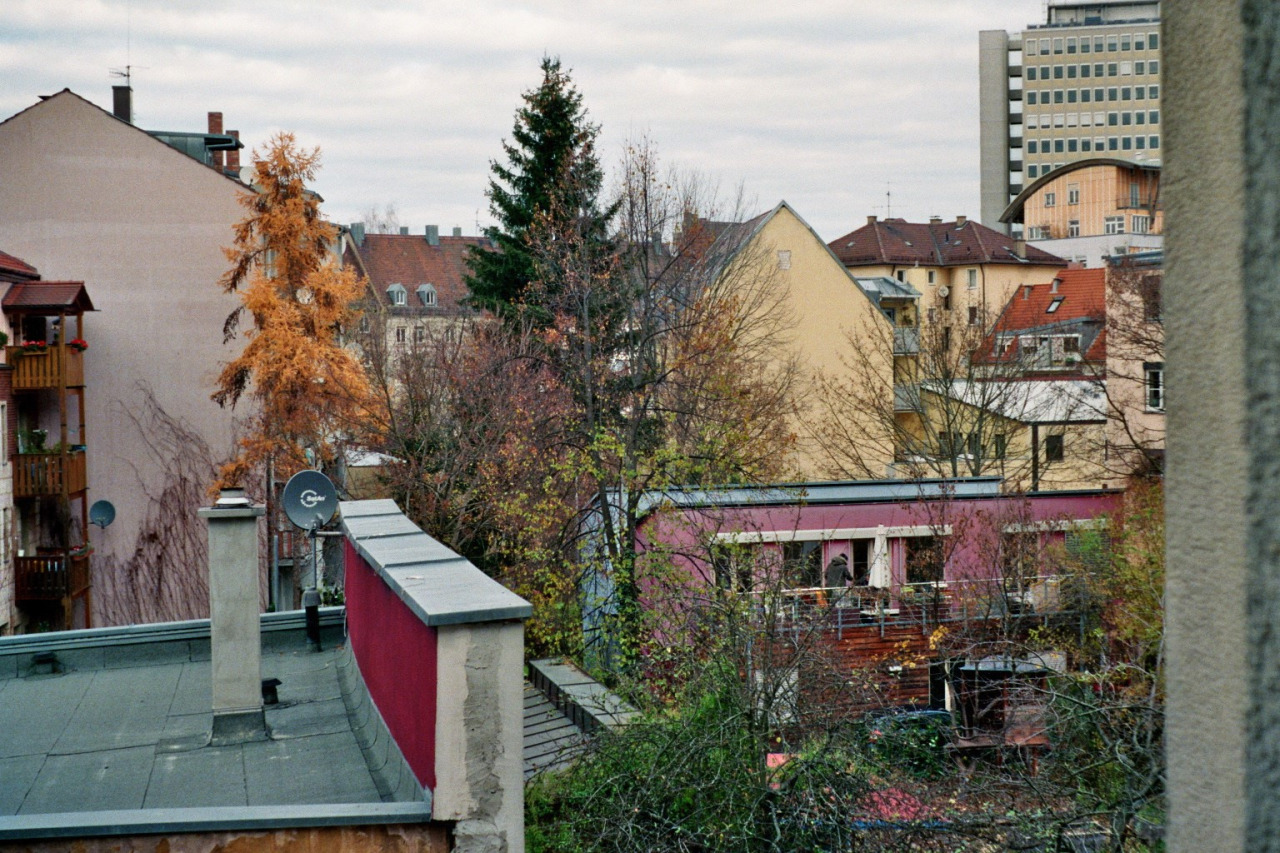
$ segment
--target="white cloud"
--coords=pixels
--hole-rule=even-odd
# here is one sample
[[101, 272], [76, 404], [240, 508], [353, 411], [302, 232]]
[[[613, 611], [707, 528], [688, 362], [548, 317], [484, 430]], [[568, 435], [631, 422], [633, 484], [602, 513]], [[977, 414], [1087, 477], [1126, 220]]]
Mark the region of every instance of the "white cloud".
[[1018, 28], [1040, 15], [1040, 0], [921, 0], [892, 4], [867, 0], [674, 0], [581, 2], [577, 0], [437, 2], [391, 0], [346, 4], [283, 0], [7, 0], [0, 8], [0, 118], [28, 107], [42, 95], [68, 87], [97, 104], [110, 106], [110, 70], [132, 64], [137, 123], [151, 129], [202, 130], [208, 110], [220, 110], [251, 148], [282, 128], [325, 151], [319, 187], [331, 217], [346, 222], [371, 206], [394, 202], [405, 225], [461, 225], [468, 234], [487, 221], [488, 161], [499, 157], [522, 92], [538, 84], [538, 62], [544, 54], [559, 55], [573, 74], [593, 120], [603, 126], [599, 150], [608, 167], [628, 138], [648, 133], [668, 160], [719, 179], [727, 188], [742, 182], [763, 208], [784, 197], [828, 240], [847, 232], [871, 212], [884, 213], [886, 184], [891, 186], [894, 215], [978, 214], [977, 37], [979, 29]]

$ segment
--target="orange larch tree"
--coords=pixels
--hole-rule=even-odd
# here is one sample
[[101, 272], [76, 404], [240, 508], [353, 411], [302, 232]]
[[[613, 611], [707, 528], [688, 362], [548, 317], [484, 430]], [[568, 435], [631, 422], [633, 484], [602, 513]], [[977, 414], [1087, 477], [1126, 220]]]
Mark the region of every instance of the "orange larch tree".
[[226, 291], [240, 293], [241, 303], [224, 324], [224, 339], [234, 338], [242, 315], [247, 311], [254, 325], [243, 334], [248, 341], [239, 355], [222, 367], [213, 399], [223, 406], [234, 406], [247, 394], [257, 408], [239, 442], [239, 455], [221, 468], [219, 485], [246, 484], [263, 464], [272, 459], [281, 476], [308, 466], [307, 451], [322, 465], [332, 460], [366, 393], [367, 383], [358, 359], [342, 343], [343, 334], [358, 318], [357, 300], [364, 294], [364, 282], [351, 270], [340, 267], [332, 249], [338, 231], [320, 217], [319, 196], [307, 189], [320, 164], [319, 149], [301, 149], [292, 134], [280, 133], [255, 153], [254, 191], [241, 198], [249, 213], [236, 227], [233, 247], [224, 250], [232, 265], [219, 283]]

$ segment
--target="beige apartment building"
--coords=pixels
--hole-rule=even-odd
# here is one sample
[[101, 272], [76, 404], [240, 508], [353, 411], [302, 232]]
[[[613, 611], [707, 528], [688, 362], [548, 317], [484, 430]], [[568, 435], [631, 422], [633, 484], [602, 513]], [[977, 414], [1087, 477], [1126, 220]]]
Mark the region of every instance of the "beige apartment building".
[[1098, 157], [1071, 163], [1033, 181], [1014, 199], [1001, 217], [1001, 222], [1021, 228], [1028, 244], [1092, 268], [1103, 268], [1106, 260], [1161, 249], [1163, 245], [1163, 205], [1160, 195], [1160, 164], [1149, 161], [1142, 162], [1106, 157]]
[[1044, 23], [1031, 25], [1020, 33], [992, 30], [980, 32], [981, 220], [991, 227], [1006, 228], [999, 219], [1009, 203], [1031, 182], [1073, 161], [1104, 156], [1139, 161], [1160, 159], [1162, 146], [1160, 98], [1161, 46], [1159, 0], [1095, 0], [1091, 2], [1050, 2]]

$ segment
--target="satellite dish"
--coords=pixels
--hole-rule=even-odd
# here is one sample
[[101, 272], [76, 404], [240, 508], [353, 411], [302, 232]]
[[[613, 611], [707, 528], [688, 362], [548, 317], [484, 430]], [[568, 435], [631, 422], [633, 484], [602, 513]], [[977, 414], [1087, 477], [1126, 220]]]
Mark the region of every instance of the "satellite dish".
[[939, 297], [946, 298], [949, 294], [950, 291], [948, 286], [944, 285], [937, 290]]
[[323, 527], [335, 516], [338, 502], [336, 489], [327, 476], [315, 470], [303, 470], [292, 476], [286, 484], [281, 500], [286, 515], [295, 526], [307, 530]]
[[103, 529], [110, 525], [114, 520], [116, 511], [112, 503], [106, 500], [98, 500], [90, 507], [89, 514], [90, 523], [98, 526]]

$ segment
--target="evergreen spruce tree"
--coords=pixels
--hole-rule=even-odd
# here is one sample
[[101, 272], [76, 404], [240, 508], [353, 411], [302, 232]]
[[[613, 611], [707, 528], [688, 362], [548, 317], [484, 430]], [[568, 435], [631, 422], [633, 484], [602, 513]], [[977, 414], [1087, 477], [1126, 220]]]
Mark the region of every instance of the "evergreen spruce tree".
[[471, 304], [511, 319], [521, 304], [532, 308], [534, 317], [544, 322], [550, 317], [546, 303], [555, 297], [557, 282], [541, 280], [537, 295], [527, 293], [530, 284], [542, 277], [534, 250], [535, 228], [543, 234], [574, 233], [592, 242], [606, 243], [606, 224], [613, 210], [601, 211], [598, 198], [603, 176], [593, 147], [600, 128], [588, 121], [581, 96], [558, 58], [544, 57], [541, 66], [543, 78], [541, 86], [524, 94], [525, 105], [517, 111], [511, 142], [503, 141], [506, 163], [492, 162], [489, 190], [490, 210], [499, 223], [484, 230], [497, 249], [472, 251], [468, 280]]

